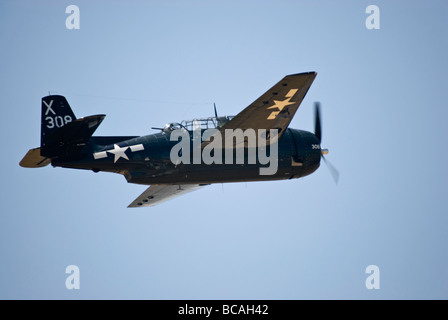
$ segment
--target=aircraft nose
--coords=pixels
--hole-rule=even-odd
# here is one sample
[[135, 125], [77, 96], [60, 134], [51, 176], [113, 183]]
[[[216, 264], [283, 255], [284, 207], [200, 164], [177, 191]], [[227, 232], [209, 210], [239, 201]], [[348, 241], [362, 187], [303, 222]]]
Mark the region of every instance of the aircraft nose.
[[301, 130], [291, 130], [294, 136], [294, 140], [296, 144], [296, 148], [298, 156], [297, 157], [298, 161], [303, 163], [301, 176], [305, 176], [310, 174], [317, 170], [320, 165], [321, 155], [321, 148], [318, 137], [313, 133]]
[[321, 159], [321, 155], [323, 151], [321, 147], [320, 143], [318, 139], [314, 134], [310, 133], [308, 138], [309, 140], [308, 145], [310, 146], [309, 157], [310, 164], [319, 164]]
[[321, 157], [322, 152], [319, 140], [316, 135], [310, 132], [306, 132], [303, 136], [304, 144], [306, 151], [305, 161], [304, 168], [305, 172], [303, 173], [306, 175], [310, 174], [316, 170], [317, 170], [320, 165]]

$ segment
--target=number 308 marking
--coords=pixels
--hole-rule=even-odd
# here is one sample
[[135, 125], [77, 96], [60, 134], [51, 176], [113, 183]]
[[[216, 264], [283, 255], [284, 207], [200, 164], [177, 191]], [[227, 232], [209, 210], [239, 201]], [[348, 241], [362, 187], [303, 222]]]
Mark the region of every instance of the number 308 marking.
[[51, 129], [55, 127], [59, 128], [67, 124], [68, 123], [73, 121], [72, 117], [69, 115], [67, 115], [63, 117], [61, 116], [49, 117], [49, 116], [44, 119], [47, 121], [48, 121], [47, 126], [47, 128]]

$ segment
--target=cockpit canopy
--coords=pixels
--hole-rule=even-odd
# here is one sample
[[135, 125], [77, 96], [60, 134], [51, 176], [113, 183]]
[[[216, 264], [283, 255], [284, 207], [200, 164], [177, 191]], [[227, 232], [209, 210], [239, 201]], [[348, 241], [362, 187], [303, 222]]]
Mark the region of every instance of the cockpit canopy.
[[199, 119], [187, 120], [182, 121], [181, 123], [175, 122], [167, 124], [162, 128], [161, 127], [162, 132], [169, 133], [175, 130], [180, 129], [185, 129], [188, 131], [192, 131], [199, 128], [202, 130], [211, 129], [218, 129], [231, 120], [235, 116], [222, 116], [220, 117], [212, 117]]
[[231, 120], [234, 116], [224, 116], [220, 117], [212, 117], [200, 119], [186, 120], [182, 121], [182, 125], [189, 131], [191, 131], [198, 128], [198, 127], [202, 129], [202, 130], [218, 128], [218, 129]]

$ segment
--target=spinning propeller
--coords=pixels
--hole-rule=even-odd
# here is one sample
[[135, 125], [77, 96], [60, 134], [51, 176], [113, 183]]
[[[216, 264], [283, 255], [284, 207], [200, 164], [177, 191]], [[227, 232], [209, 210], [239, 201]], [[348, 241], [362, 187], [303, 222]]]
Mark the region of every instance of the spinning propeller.
[[[319, 102], [315, 102], [315, 133], [320, 145], [322, 138], [321, 118], [320, 115], [320, 104]], [[321, 147], [321, 156], [328, 168], [336, 184], [338, 183], [339, 177], [339, 173], [337, 169], [326, 159], [325, 155], [329, 153], [328, 149], [322, 149]]]

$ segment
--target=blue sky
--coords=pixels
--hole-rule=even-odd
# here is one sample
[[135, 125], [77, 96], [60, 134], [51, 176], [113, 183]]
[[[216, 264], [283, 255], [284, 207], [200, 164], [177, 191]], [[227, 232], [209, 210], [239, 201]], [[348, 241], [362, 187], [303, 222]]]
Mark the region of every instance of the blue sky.
[[[448, 9], [447, 1], [357, 1], [233, 1], [71, 1], [1, 1], [0, 6], [0, 88], [2, 155], [0, 238], [0, 299], [435, 299], [448, 299], [448, 199], [447, 107], [448, 95], [447, 29]], [[342, 173], [336, 186], [324, 164], [312, 176], [290, 181], [213, 185], [152, 208], [130, 210], [125, 207], [145, 190], [145, 186], [127, 184], [123, 176], [57, 168], [25, 169], [17, 165], [28, 150], [40, 145], [40, 98], [50, 92], [64, 94], [78, 117], [101, 113], [108, 114], [95, 135], [144, 135], [156, 132], [149, 128], [175, 121], [213, 115], [213, 101], [221, 114], [235, 115], [287, 74], [317, 70], [317, 77], [290, 126], [313, 131], [313, 101], [322, 103], [323, 147], [331, 150], [327, 157]], [[80, 8], [80, 30], [67, 30], [65, 7], [73, 4]], [[366, 29], [366, 6], [373, 4], [380, 8], [380, 30]], [[79, 266], [81, 290], [66, 290], [66, 266]], [[380, 290], [368, 290], [365, 285], [369, 264], [380, 268]]]

